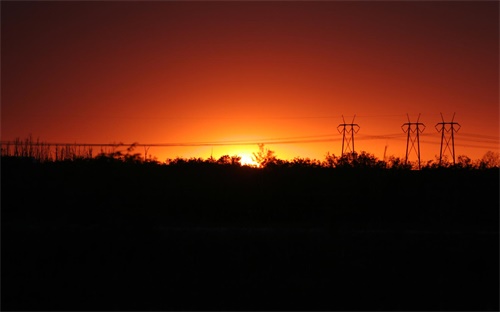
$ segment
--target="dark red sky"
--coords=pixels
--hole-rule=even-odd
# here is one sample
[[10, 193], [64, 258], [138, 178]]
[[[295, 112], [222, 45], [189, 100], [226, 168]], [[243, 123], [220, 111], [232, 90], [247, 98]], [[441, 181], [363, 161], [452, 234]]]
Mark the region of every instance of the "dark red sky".
[[[439, 154], [440, 135], [435, 128], [443, 113], [446, 122], [454, 115], [461, 128], [455, 135], [456, 154], [478, 159], [488, 150], [499, 151], [499, 3], [495, 1], [371, 1], [280, 2], [256, 1], [189, 2], [177, 1], [15, 2], [1, 1], [1, 102], [2, 141], [30, 135], [48, 142], [109, 143], [115, 142], [168, 143], [247, 141], [252, 145], [173, 147], [151, 150], [161, 161], [168, 157], [203, 157], [251, 153], [258, 150], [256, 143], [274, 139], [267, 147], [276, 151], [278, 158], [308, 157], [323, 160], [327, 152], [340, 156], [342, 137], [337, 130], [343, 115], [349, 124], [353, 120], [361, 127], [355, 138], [355, 149], [368, 151], [381, 158], [387, 145], [387, 155], [405, 157], [406, 135], [401, 128], [409, 116], [413, 123], [421, 113], [420, 120], [426, 127], [421, 137], [421, 158], [430, 160]], [[279, 145], [289, 139], [299, 142]]]

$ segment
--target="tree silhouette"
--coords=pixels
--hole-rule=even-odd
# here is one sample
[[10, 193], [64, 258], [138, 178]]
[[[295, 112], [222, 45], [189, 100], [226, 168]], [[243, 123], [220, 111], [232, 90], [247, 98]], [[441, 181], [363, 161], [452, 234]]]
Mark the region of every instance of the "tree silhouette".
[[276, 156], [275, 157], [275, 152], [265, 147], [263, 143], [258, 144], [259, 148], [259, 152], [254, 152], [253, 155], [252, 160], [258, 163], [260, 167], [264, 168], [265, 167], [270, 165], [271, 164], [277, 164], [278, 160]]
[[481, 160], [479, 166], [481, 168], [499, 168], [500, 166], [500, 154], [497, 152], [489, 151], [484, 154], [484, 155]]
[[236, 155], [231, 156], [227, 155], [223, 155], [218, 159], [216, 163], [218, 164], [225, 165], [241, 166], [241, 157]]

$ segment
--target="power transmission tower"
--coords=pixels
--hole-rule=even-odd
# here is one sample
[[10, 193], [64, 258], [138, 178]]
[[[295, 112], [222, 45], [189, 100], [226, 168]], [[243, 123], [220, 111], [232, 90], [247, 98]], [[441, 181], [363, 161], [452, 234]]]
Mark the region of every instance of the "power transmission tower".
[[[405, 164], [407, 164], [409, 155], [413, 149], [416, 152], [418, 160], [418, 169], [420, 169], [420, 153], [419, 134], [423, 132], [425, 128], [424, 124], [419, 122], [420, 114], [419, 115], [416, 122], [410, 122], [410, 119], [407, 113], [408, 122], [402, 125], [403, 132], [407, 133], [407, 140], [406, 151]], [[415, 150], [415, 148], [415, 142], [417, 146]], [[410, 145], [411, 142], [411, 147]]]
[[[360, 128], [358, 124], [353, 123], [356, 115], [354, 115], [352, 122], [349, 124], [346, 123], [343, 114], [342, 117], [344, 123], [338, 125], [337, 129], [338, 129], [339, 133], [342, 133], [343, 137], [342, 144], [342, 156], [350, 150], [353, 155], [354, 155], [355, 151], [354, 146], [354, 134], [358, 132]], [[352, 148], [351, 146], [352, 143]]]
[[[453, 164], [455, 164], [455, 158], [454, 137], [454, 133], [458, 131], [461, 127], [458, 123], [453, 121], [455, 116], [454, 112], [451, 122], [445, 122], [442, 113], [441, 113], [442, 122], [436, 124], [435, 128], [439, 132], [441, 132], [441, 141], [440, 148], [439, 165], [442, 161], [443, 154], [446, 150], [450, 151], [453, 160]], [[445, 133], [449, 134], [449, 136], [445, 137]], [[451, 141], [451, 150], [450, 147], [450, 139]], [[455, 124], [457, 127], [459, 128], [455, 128]], [[443, 147], [443, 142], [445, 144]], [[437, 127], [440, 126], [440, 128]]]

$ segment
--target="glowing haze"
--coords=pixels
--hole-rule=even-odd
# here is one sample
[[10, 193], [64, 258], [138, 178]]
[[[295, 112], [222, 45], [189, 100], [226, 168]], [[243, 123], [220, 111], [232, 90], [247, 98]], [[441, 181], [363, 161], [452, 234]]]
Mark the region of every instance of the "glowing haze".
[[1, 101], [2, 141], [32, 136], [48, 142], [109, 143], [177, 143], [185, 145], [149, 149], [160, 160], [177, 157], [217, 157], [237, 154], [246, 158], [258, 149], [257, 143], [264, 143], [282, 159], [298, 157], [323, 160], [326, 153], [341, 155], [342, 137], [337, 128], [340, 123], [357, 123], [360, 127], [355, 136], [355, 151], [364, 150], [382, 159], [384, 154], [404, 157], [407, 137], [401, 126], [409, 121], [423, 123], [426, 127], [420, 138], [421, 159], [432, 160], [439, 152], [441, 135], [435, 128], [436, 123], [453, 119], [462, 127], [455, 134], [455, 153], [478, 160], [486, 151], [499, 151], [499, 3], [495, 1], [413, 1], [247, 2], [120, 1], [74, 2], [11, 2], [1, 1]]

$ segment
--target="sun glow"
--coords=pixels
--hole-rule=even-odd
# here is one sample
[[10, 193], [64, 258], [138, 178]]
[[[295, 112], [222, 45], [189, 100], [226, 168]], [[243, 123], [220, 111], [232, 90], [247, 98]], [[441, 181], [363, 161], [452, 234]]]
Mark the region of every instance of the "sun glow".
[[253, 159], [250, 155], [242, 153], [242, 154], [237, 155], [241, 157], [240, 163], [245, 166], [258, 167], [259, 165], [258, 163], [253, 160]]

